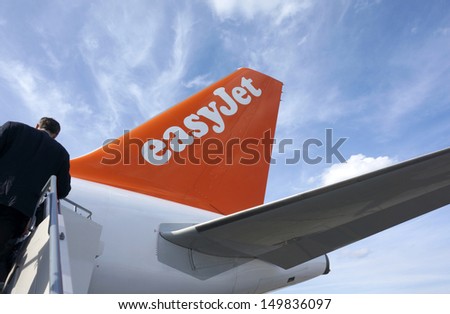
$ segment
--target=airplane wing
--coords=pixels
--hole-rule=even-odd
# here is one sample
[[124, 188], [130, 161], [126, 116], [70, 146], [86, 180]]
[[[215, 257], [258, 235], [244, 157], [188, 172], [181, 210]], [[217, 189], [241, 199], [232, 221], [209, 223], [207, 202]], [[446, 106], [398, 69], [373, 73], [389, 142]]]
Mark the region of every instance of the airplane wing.
[[214, 220], [171, 232], [162, 232], [161, 236], [167, 240], [180, 246], [211, 255], [231, 257], [254, 257], [277, 265], [285, 269], [295, 266], [396, 225], [446, 205], [450, 203], [450, 148], [443, 150], [341, 182], [233, 214]]

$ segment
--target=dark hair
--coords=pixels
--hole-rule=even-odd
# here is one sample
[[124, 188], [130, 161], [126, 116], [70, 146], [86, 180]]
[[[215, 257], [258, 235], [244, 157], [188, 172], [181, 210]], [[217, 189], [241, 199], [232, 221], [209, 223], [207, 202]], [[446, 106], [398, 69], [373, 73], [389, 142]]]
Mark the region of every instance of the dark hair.
[[55, 135], [55, 136], [58, 135], [61, 129], [60, 125], [57, 121], [52, 118], [46, 117], [42, 117], [39, 122], [39, 128], [46, 130], [51, 133]]

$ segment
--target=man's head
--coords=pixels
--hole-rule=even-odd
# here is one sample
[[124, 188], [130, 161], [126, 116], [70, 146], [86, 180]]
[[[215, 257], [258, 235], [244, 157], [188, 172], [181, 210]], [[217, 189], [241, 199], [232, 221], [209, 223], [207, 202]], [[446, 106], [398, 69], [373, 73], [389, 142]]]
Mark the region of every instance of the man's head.
[[59, 133], [61, 129], [60, 124], [55, 120], [53, 118], [43, 117], [36, 126], [37, 129], [43, 130], [47, 132], [52, 138], [56, 138]]

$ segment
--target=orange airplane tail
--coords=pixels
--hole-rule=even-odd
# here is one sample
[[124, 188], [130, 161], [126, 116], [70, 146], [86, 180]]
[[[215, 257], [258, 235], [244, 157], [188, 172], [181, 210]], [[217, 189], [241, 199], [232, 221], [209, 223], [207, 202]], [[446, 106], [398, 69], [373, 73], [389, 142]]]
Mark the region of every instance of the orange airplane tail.
[[224, 214], [231, 214], [263, 203], [270, 163], [271, 153], [282, 87], [282, 83], [268, 76], [250, 69], [242, 68], [235, 72], [104, 146], [87, 155], [71, 160], [71, 175], [75, 177], [137, 192]]

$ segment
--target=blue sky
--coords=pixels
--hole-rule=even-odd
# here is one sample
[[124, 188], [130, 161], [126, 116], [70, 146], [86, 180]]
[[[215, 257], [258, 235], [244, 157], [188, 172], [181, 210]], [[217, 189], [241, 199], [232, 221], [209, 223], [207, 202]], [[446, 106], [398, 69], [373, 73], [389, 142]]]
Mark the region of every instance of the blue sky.
[[[120, 135], [240, 67], [250, 67], [279, 79], [284, 85], [276, 137], [294, 139], [286, 152], [273, 151], [277, 164], [271, 167], [266, 198], [271, 201], [310, 189], [341, 178], [345, 175], [354, 175], [448, 147], [450, 143], [450, 4], [446, 1], [355, 0], [327, 1], [236, 0], [220, 1], [0, 1], [0, 123], [13, 119], [34, 125], [41, 116], [50, 115], [62, 122], [63, 130], [58, 139], [75, 158], [102, 145], [105, 140]], [[281, 290], [286, 293], [450, 293], [450, 210], [448, 206], [330, 254], [332, 273], [309, 282]], [[292, 166], [282, 163], [310, 137], [325, 141], [326, 128], [333, 129], [333, 138], [348, 138], [339, 150], [348, 162], [341, 166], [336, 158], [333, 166], [324, 162], [312, 166], [300, 161]], [[312, 152], [319, 156], [325, 152], [319, 150]]]

